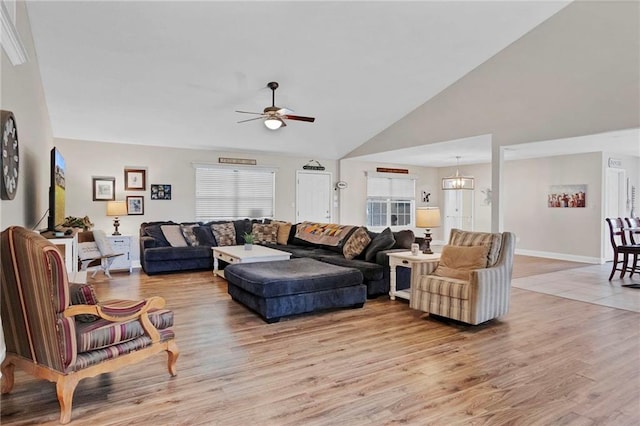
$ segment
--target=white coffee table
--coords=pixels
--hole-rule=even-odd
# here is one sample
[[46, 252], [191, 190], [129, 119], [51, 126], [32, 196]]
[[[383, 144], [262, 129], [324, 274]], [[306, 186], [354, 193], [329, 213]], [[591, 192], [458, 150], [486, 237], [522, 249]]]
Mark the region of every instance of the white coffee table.
[[214, 265], [213, 274], [224, 278], [224, 270], [219, 270], [219, 259], [230, 264], [263, 262], [283, 260], [290, 260], [291, 254], [286, 252], [259, 245], [254, 244], [251, 250], [246, 250], [244, 245], [212, 247]]

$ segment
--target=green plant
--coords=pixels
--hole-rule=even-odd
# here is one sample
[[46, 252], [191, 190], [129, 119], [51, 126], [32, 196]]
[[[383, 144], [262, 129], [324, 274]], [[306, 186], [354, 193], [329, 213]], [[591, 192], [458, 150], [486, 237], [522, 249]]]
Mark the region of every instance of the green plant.
[[254, 234], [245, 232], [243, 236], [243, 238], [246, 244], [253, 244], [255, 240], [255, 236]]

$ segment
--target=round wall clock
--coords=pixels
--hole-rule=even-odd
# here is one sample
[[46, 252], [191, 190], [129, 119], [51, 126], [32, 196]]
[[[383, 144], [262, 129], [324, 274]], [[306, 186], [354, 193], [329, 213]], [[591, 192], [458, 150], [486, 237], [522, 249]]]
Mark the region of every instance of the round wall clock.
[[2, 177], [0, 185], [0, 199], [11, 200], [16, 196], [19, 173], [19, 152], [17, 128], [15, 118], [11, 111], [0, 110], [0, 133], [2, 137], [0, 144], [1, 153], [0, 160], [0, 168], [2, 173]]

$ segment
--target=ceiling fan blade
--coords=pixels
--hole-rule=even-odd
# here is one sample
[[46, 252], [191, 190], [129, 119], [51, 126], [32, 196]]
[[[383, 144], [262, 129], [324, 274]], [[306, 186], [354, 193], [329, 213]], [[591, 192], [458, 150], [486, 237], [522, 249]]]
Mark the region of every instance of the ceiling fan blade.
[[254, 117], [256, 118], [252, 118], [239, 121], [236, 123], [242, 123], [250, 121], [258, 120], [264, 118], [262, 117]]
[[293, 115], [285, 115], [281, 117], [284, 118], [292, 120], [310, 122], [314, 122], [316, 118], [312, 117], [308, 117]]
[[251, 114], [262, 115], [263, 113], [256, 112], [252, 112], [236, 110], [235, 112], [240, 113]]

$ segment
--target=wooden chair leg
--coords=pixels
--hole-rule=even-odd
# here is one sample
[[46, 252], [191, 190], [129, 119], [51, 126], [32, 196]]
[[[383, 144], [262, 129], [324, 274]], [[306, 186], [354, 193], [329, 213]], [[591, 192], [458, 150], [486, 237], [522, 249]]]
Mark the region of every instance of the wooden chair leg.
[[[636, 253], [634, 253], [633, 258], [633, 263], [630, 274], [630, 278], [632, 277], [635, 272], [636, 274], [636, 270], [638, 267], [638, 254]], [[639, 273], [640, 275], [640, 272], [638, 272]]]
[[627, 269], [629, 258], [628, 253], [624, 253], [623, 258], [622, 267], [620, 276], [621, 280], [625, 275], [627, 271]]
[[1, 381], [1, 393], [4, 394], [10, 393], [13, 388], [14, 384], [14, 371], [15, 367], [13, 363], [9, 362], [4, 362], [1, 367], [2, 376]]
[[618, 254], [616, 253], [614, 253], [613, 264], [611, 272], [609, 277], [608, 280], [611, 281], [617, 269], [618, 259]]
[[176, 363], [179, 356], [179, 351], [177, 345], [173, 339], [168, 344], [167, 348], [168, 358], [168, 369], [170, 374], [174, 377], [177, 375], [176, 368]]
[[66, 376], [60, 376], [56, 383], [56, 391], [61, 410], [60, 421], [61, 424], [66, 424], [71, 421], [71, 417], [73, 394], [79, 381], [74, 375], [68, 375]]

